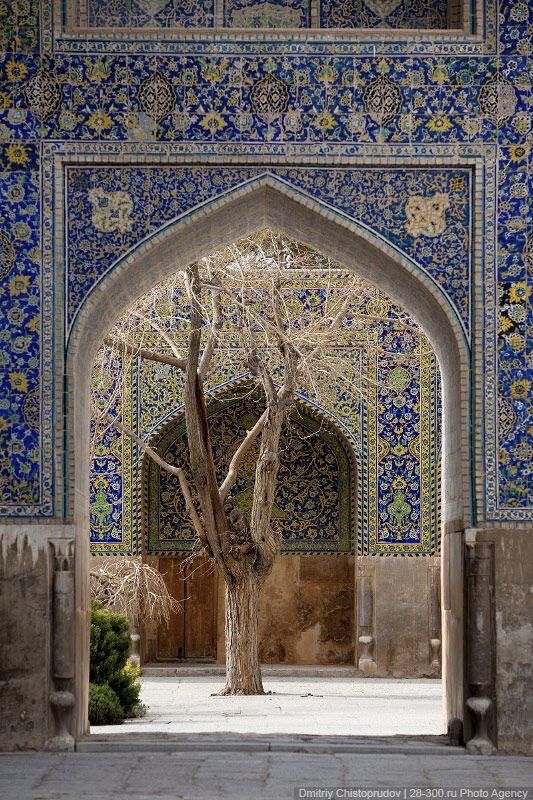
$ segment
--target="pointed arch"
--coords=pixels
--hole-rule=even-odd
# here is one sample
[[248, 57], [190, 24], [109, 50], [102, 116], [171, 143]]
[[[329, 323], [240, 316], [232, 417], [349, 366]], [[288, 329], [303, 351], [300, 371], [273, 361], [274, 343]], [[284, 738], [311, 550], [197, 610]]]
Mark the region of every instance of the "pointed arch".
[[[358, 455], [351, 436], [337, 418], [325, 409], [310, 401], [302, 395], [298, 395], [295, 404], [296, 414], [291, 412], [291, 417], [296, 417], [295, 421], [310, 433], [329, 440], [328, 449], [333, 450], [338, 464], [343, 470], [340, 480], [338, 501], [339, 505], [339, 549], [328, 546], [323, 549], [323, 553], [356, 552], [359, 522], [357, 515], [357, 476], [360, 471]], [[162, 469], [146, 454], [141, 456], [140, 504], [143, 553], [165, 555], [149, 542], [157, 537], [159, 522], [158, 516], [160, 511], [158, 495]], [[227, 381], [207, 393], [207, 415], [223, 416], [226, 412], [240, 407], [249, 408], [248, 402], [253, 395], [257, 397], [258, 387], [246, 375]], [[154, 429], [147, 442], [163, 456], [185, 435], [184, 407], [180, 406], [170, 411]], [[312, 552], [302, 546], [297, 552]], [[212, 444], [216, 443], [216, 429]], [[252, 399], [252, 408], [257, 400]]]
[[367, 279], [405, 309], [420, 324], [436, 353], [442, 376], [443, 402], [443, 674], [447, 720], [464, 717], [463, 666], [463, 580], [462, 531], [476, 522], [471, 479], [474, 470], [471, 434], [470, 364], [468, 346], [457, 314], [445, 294], [421, 267], [378, 234], [331, 207], [287, 185], [282, 180], [267, 173], [217, 197], [170, 222], [115, 262], [88, 295], [73, 323], [67, 347], [66, 374], [64, 471], [58, 458], [58, 478], [64, 485], [67, 515], [76, 524], [77, 547], [77, 604], [79, 611], [76, 729], [79, 736], [86, 730], [86, 696], [88, 681], [87, 570], [89, 503], [89, 384], [91, 368], [98, 347], [112, 324], [138, 298], [170, 274], [214, 250], [267, 227], [298, 240]]

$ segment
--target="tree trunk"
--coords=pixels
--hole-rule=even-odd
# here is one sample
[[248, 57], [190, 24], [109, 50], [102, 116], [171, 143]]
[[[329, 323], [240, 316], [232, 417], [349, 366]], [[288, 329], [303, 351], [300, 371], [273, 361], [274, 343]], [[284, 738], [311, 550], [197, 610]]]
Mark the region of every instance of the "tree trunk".
[[231, 585], [225, 584], [225, 638], [226, 660], [226, 683], [221, 695], [253, 695], [264, 694], [258, 650], [257, 624], [258, 620], [258, 603], [260, 584], [253, 575], [248, 574]]

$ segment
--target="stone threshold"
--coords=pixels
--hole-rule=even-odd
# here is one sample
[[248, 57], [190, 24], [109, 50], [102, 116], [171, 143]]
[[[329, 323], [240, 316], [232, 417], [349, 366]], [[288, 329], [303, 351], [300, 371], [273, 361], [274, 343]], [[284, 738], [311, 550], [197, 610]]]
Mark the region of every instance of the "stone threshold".
[[[266, 664], [261, 667], [263, 677], [315, 677], [319, 678], [332, 677], [340, 677], [345, 678], [363, 676], [362, 672], [350, 665], [328, 665], [324, 666], [318, 665], [278, 665]], [[225, 676], [225, 664], [210, 662], [196, 662], [192, 663], [182, 662], [159, 662], [157, 663], [148, 663], [142, 666], [141, 674], [146, 677], [184, 677], [207, 676]]]
[[[403, 680], [412, 680], [433, 682], [441, 680], [440, 676], [416, 676], [389, 674], [375, 674], [369, 675], [351, 665], [302, 665], [280, 664], [265, 664], [261, 666], [262, 677], [271, 677], [332, 678], [345, 678]], [[148, 663], [142, 666], [141, 673], [143, 677], [178, 677], [225, 676], [225, 664], [210, 662], [158, 662], [156, 663]]]
[[216, 734], [142, 733], [115, 734], [94, 734], [77, 741], [76, 752], [94, 752], [98, 753], [121, 752], [174, 752], [183, 751], [198, 752], [275, 752], [321, 754], [349, 753], [374, 754], [435, 755], [465, 755], [465, 747], [451, 746], [447, 736], [406, 736], [376, 737], [267, 734]]

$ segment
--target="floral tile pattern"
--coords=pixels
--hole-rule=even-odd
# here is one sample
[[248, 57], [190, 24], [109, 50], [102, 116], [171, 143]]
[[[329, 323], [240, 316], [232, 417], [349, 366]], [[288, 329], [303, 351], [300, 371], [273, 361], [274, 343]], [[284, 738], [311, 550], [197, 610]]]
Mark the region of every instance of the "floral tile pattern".
[[448, 27], [448, 0], [437, 0], [433, 2], [420, 2], [418, 0], [322, 0], [320, 7], [321, 28], [371, 28], [444, 29]]
[[[429, 2], [416, 0], [327, 0], [321, 0], [319, 22], [321, 28], [447, 29], [448, 25], [448, 0], [433, 0]], [[210, 27], [214, 25], [215, 10], [213, 0], [110, 0], [87, 0], [85, 11], [89, 27], [120, 28], [150, 27], [155, 28], [189, 27]], [[226, 28], [289, 28], [310, 27], [310, 0], [223, 0], [223, 23]]]
[[35, 515], [36, 510], [45, 505], [50, 488], [42, 485], [41, 457], [41, 408], [39, 388], [41, 359], [40, 242], [39, 218], [40, 204], [37, 173], [27, 172], [23, 152], [18, 144], [12, 144], [6, 156], [12, 168], [0, 174], [0, 180], [3, 190], [0, 196], [0, 282], [2, 289], [0, 296], [0, 502], [9, 515]]
[[40, 4], [39, 0], [3, 0], [0, 4], [0, 51], [32, 52], [39, 50], [39, 43]]
[[[277, 492], [273, 510], [273, 523], [283, 537], [282, 550], [286, 553], [351, 553], [354, 545], [352, 539], [355, 528], [353, 518], [355, 477], [353, 460], [346, 442], [332, 427], [325, 431], [322, 422], [306, 415], [303, 407], [298, 409], [285, 429]], [[147, 479], [146, 516], [146, 547], [148, 552], [191, 552], [196, 537], [188, 521], [179, 487], [168, 473], [150, 468]], [[251, 422], [260, 416], [259, 404], [248, 398], [247, 403], [242, 401], [221, 403], [212, 412], [214, 437], [212, 441], [215, 461], [221, 475], [225, 474], [227, 455], [235, 450]], [[186, 463], [187, 452], [183, 419], [159, 440], [158, 449], [171, 463]], [[253, 491], [254, 461], [249, 459], [243, 466], [241, 476], [232, 493], [237, 507], [245, 514], [250, 514]]]
[[[334, 170], [308, 168], [300, 170], [274, 169], [269, 171], [315, 198], [325, 202], [376, 230], [423, 266], [449, 297], [464, 325], [468, 331], [470, 311], [470, 257], [468, 249], [470, 178], [469, 170], [438, 171], [426, 170]], [[115, 259], [164, 223], [210, 199], [264, 173], [264, 169], [200, 168], [155, 168], [71, 168], [68, 174], [68, 202], [70, 210], [68, 240], [69, 281], [68, 288], [68, 317], [71, 322], [80, 304], [94, 285]], [[442, 196], [446, 198], [446, 208], [422, 207], [420, 202]], [[412, 209], [409, 221], [409, 199], [421, 200]], [[436, 221], [441, 227], [432, 228]]]
[[[320, 403], [302, 394], [284, 447], [290, 454], [290, 466], [283, 469], [295, 476], [294, 491], [280, 491], [277, 513], [287, 553], [342, 552], [353, 550], [362, 554], [430, 555], [438, 551], [440, 540], [440, 473], [441, 419], [439, 373], [435, 357], [426, 340], [390, 322], [400, 311], [384, 295], [378, 294], [367, 302], [368, 321], [365, 333], [347, 326], [338, 343], [349, 350], [353, 371], [352, 383], [359, 383], [358, 374], [362, 370], [369, 381], [363, 385], [363, 397], [336, 386], [322, 393]], [[190, 550], [194, 537], [187, 522], [178, 485], [148, 461], [148, 473], [143, 477], [143, 457], [125, 434], [109, 431], [97, 449], [91, 472], [91, 543], [94, 554], [184, 551]], [[187, 464], [182, 402], [183, 392], [182, 376], [164, 365], [139, 361], [124, 378], [115, 413], [120, 413], [128, 426], [151, 443], [174, 464]], [[249, 428], [259, 413], [257, 403], [244, 407], [241, 401], [243, 377], [229, 358], [215, 363], [208, 387], [212, 399], [209, 409], [218, 422], [211, 427], [214, 447], [222, 471], [228, 456], [236, 449], [241, 423]], [[323, 299], [324, 287], [319, 281], [299, 291], [298, 300], [309, 310], [318, 308]], [[234, 493], [237, 503], [250, 503], [252, 463], [247, 465]], [[364, 344], [365, 335], [376, 336], [387, 357]], [[319, 477], [317, 453], [324, 457], [324, 473]], [[316, 517], [319, 499], [326, 519]], [[290, 506], [291, 512], [285, 522], [280, 510]], [[400, 350], [406, 354], [404, 360], [389, 353]], [[279, 486], [292, 482], [281, 475]]]
[[230, 28], [310, 28], [310, 0], [224, 0], [224, 26]]
[[[532, 379], [527, 334], [531, 303], [530, 214], [527, 201], [530, 145], [530, 7], [524, 0], [486, 0], [473, 35], [383, 36], [378, 25], [371, 37], [322, 31], [318, 37], [218, 36], [155, 36], [153, 19], [160, 28], [193, 25], [191, 13], [212, 14], [207, 4], [157, 0], [110, 0], [106, 13], [127, 14], [143, 35], [109, 34], [88, 38], [64, 33], [62, 17], [54, 19], [54, 4], [27, 0], [0, 3], [0, 213], [1, 356], [2, 517], [62, 515], [64, 486], [56, 483], [51, 434], [62, 400], [52, 394], [58, 326], [52, 309], [64, 299], [55, 254], [63, 249], [68, 260], [68, 303], [71, 316], [106, 266], [98, 256], [95, 240], [106, 248], [111, 234], [104, 229], [76, 243], [76, 219], [112, 227], [118, 253], [135, 238], [129, 219], [141, 224], [143, 236], [191, 205], [193, 191], [204, 202], [258, 173], [270, 159], [269, 170], [294, 187], [367, 224], [422, 265], [448, 294], [477, 348], [482, 346], [483, 372], [481, 407], [483, 431], [474, 442], [483, 453], [474, 470], [483, 472], [482, 490], [476, 499], [479, 521], [531, 521], [531, 479], [525, 466], [531, 452], [530, 405]], [[69, 242], [60, 242], [52, 195], [63, 183], [62, 167], [53, 165], [54, 156], [77, 159], [77, 147], [93, 166], [68, 168], [70, 207], [62, 209], [69, 229]], [[181, 154], [189, 162], [180, 168], [146, 163], [151, 147], [166, 146], [165, 164]], [[367, 14], [408, 7], [403, 3], [367, 1], [356, 6]], [[408, 180], [413, 170], [429, 175], [420, 192]], [[481, 269], [475, 281], [469, 260], [475, 247]], [[474, 197], [485, 209], [480, 223], [473, 220]], [[403, 175], [389, 162], [398, 156], [409, 166]], [[465, 163], [474, 155], [479, 165], [475, 177]], [[170, 183], [153, 194], [157, 174]], [[90, 171], [101, 173], [102, 182], [82, 179]], [[416, 196], [407, 209], [401, 193]], [[372, 175], [384, 174], [383, 192]], [[351, 159], [364, 157], [365, 165], [351, 166]], [[431, 213], [428, 196], [449, 195], [436, 199]], [[91, 0], [95, 14], [105, 3]], [[245, 7], [234, 0], [225, 11]], [[292, 0], [285, 7], [307, 8]], [[214, 170], [204, 160], [219, 159]], [[109, 165], [122, 158], [121, 170]]]
[[199, 28], [212, 27], [214, 23], [214, 0], [110, 0], [88, 0], [86, 10], [88, 27], [95, 27], [114, 28], [118, 27], [131, 28], [145, 27], [156, 28]]

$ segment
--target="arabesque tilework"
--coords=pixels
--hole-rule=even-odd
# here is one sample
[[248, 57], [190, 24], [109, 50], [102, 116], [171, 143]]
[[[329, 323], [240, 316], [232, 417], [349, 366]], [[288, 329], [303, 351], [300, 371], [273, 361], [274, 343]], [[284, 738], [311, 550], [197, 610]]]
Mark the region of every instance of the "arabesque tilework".
[[[61, 423], [62, 398], [52, 393], [52, 376], [63, 368], [54, 358], [64, 335], [52, 309], [61, 307], [64, 269], [71, 316], [107, 264], [84, 254], [119, 253], [159, 225], [191, 207], [193, 192], [206, 201], [223, 190], [223, 185], [274, 167], [282, 179], [377, 231], [422, 267], [447, 292], [472, 339], [472, 368], [483, 377], [478, 419], [470, 420], [484, 458], [474, 466], [479, 479], [478, 522], [522, 522], [531, 519], [530, 477], [524, 461], [531, 452], [530, 403], [532, 381], [526, 339], [531, 279], [527, 261], [530, 119], [529, 6], [522, 0], [483, 3], [472, 36], [441, 33], [397, 36], [378, 30], [370, 36], [311, 34], [292, 40], [281, 35], [197, 37], [117, 34], [88, 38], [64, 33], [61, 3], [27, 1], [1, 5], [0, 74], [0, 274], [2, 293], [2, 371], [1, 424], [3, 517], [62, 516], [64, 486], [53, 484], [52, 430]], [[143, 185], [173, 169], [173, 178], [139, 205]], [[88, 173], [88, 186], [69, 185], [66, 204], [59, 199], [65, 179], [75, 180]], [[107, 199], [95, 190], [116, 194], [113, 220], [105, 221]], [[416, 191], [408, 176], [417, 170], [433, 176]], [[358, 197], [357, 175], [369, 182], [364, 205]], [[84, 237], [74, 235], [78, 217], [89, 221]], [[201, 170], [191, 181], [185, 174], [201, 162]], [[405, 192], [419, 197], [407, 209]], [[97, 230], [92, 216], [109, 229]], [[466, 165], [476, 163], [475, 180]], [[312, 182], [321, 173], [322, 187]], [[128, 219], [142, 226], [128, 228]]]
[[320, 12], [321, 26], [325, 28], [366, 28], [419, 29], [444, 29], [448, 27], [448, 0], [437, 0], [437, 2], [427, 2], [415, 0], [323, 0], [320, 4]]
[[[311, 28], [311, 0], [217, 0], [157, 0], [87, 0], [79, 3], [89, 27], [120, 28], [150, 27], [167, 29], [176, 27], [195, 28], [213, 27], [219, 5], [224, 28]], [[321, 28], [335, 28], [444, 29], [450, 27], [449, 20], [448, 0], [364, 0], [320, 0], [317, 20]]]
[[224, 26], [230, 28], [307, 28], [311, 26], [311, 13], [310, 0], [223, 0], [224, 12], [223, 16]]
[[[282, 536], [282, 550], [287, 553], [348, 553], [353, 550], [354, 520], [355, 469], [349, 443], [333, 428], [307, 414], [303, 405], [299, 403], [282, 437], [278, 489], [273, 508], [273, 524]], [[149, 552], [190, 552], [197, 537], [189, 524], [179, 488], [173, 477], [150, 464], [146, 484], [146, 547]], [[250, 427], [263, 411], [248, 393], [247, 398], [217, 403], [210, 413], [213, 427], [212, 442], [215, 460], [222, 480], [228, 465], [227, 458], [236, 448]], [[186, 463], [187, 455], [184, 420], [182, 419], [157, 441], [159, 450], [171, 463]], [[244, 464], [238, 481], [232, 493], [237, 507], [247, 515], [251, 510], [255, 461], [249, 457]]]
[[[398, 310], [383, 294], [368, 298], [364, 313], [368, 315], [364, 330], [350, 324], [339, 336], [339, 355], [346, 359], [347, 383], [361, 387], [361, 393], [348, 391], [342, 386], [322, 387], [319, 399], [302, 394], [285, 445], [290, 456], [283, 461], [277, 510], [291, 506], [291, 513], [278, 519], [287, 552], [346, 552], [353, 548], [362, 554], [432, 554], [438, 551], [440, 536], [440, 458], [441, 440], [439, 375], [436, 360], [426, 339], [388, 320], [398, 316]], [[108, 431], [97, 447], [92, 469], [91, 539], [94, 554], [150, 551], [161, 552], [190, 549], [192, 535], [179, 499], [179, 490], [172, 476], [151, 466], [147, 482], [142, 480], [143, 458], [128, 436]], [[123, 378], [122, 391], [116, 398], [116, 411], [130, 429], [152, 444], [174, 464], [187, 464], [182, 405], [182, 375], [165, 365], [139, 360]], [[213, 444], [221, 474], [237, 444], [240, 427], [250, 428], [261, 413], [256, 399], [248, 406], [249, 388], [230, 355], [216, 362], [208, 383]], [[293, 299], [311, 312], [319, 308], [325, 292], [325, 278], [294, 291]], [[251, 500], [249, 468], [235, 491], [237, 502]], [[328, 523], [305, 509], [315, 508], [320, 494], [328, 509]], [[299, 476], [294, 498], [284, 490], [291, 474]], [[323, 455], [323, 484], [318, 475], [318, 452]], [[146, 505], [149, 517], [143, 542], [141, 536]], [[306, 426], [313, 439], [298, 430]], [[380, 350], [366, 342], [378, 340]]]
[[[359, 220], [381, 234], [418, 262], [441, 287], [455, 308], [467, 333], [470, 326], [470, 290], [471, 254], [469, 248], [471, 177], [470, 170], [377, 169], [272, 168], [268, 171], [289, 184]], [[127, 168], [76, 168], [68, 169], [67, 202], [72, 212], [69, 216], [68, 242], [69, 280], [67, 291], [68, 322], [72, 321], [83, 299], [117, 256], [125, 252], [135, 243], [177, 216], [264, 173], [262, 168]], [[418, 198], [430, 198], [433, 205], [425, 206]]]
[[44, 499], [51, 489], [42, 485], [42, 452], [40, 394], [40, 377], [42, 333], [40, 299], [40, 199], [38, 173], [27, 171], [15, 163], [11, 170], [1, 173], [0, 217], [3, 222], [0, 232], [0, 279], [2, 283], [2, 292], [0, 296], [0, 434], [2, 438], [0, 457], [0, 501], [9, 515], [34, 515], [39, 508], [51, 504]]
[[139, 27], [166, 28], [197, 28], [214, 27], [214, 0], [110, 0], [88, 0], [85, 10], [89, 27], [97, 27], [112, 28], [116, 27], [135, 28]]

